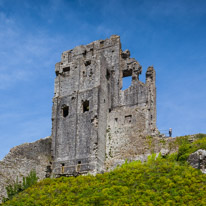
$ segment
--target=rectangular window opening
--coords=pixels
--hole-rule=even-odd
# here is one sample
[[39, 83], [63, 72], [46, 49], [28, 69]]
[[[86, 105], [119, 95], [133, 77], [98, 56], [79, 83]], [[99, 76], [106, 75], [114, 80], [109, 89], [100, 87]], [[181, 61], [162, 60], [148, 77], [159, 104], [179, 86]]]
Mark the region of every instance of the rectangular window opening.
[[81, 168], [81, 161], [78, 161], [78, 164], [76, 166], [76, 172], [80, 172]]
[[125, 116], [125, 123], [131, 123], [132, 121], [132, 115], [129, 115]]
[[86, 49], [83, 53], [83, 57], [85, 58], [87, 53]]
[[63, 70], [63, 72], [69, 72], [70, 71], [70, 67], [64, 67]]
[[59, 75], [59, 71], [54, 72], [56, 73], [56, 77], [57, 76]]
[[64, 172], [64, 168], [65, 164], [63, 162], [61, 165], [61, 171], [62, 175]]
[[125, 70], [123, 70], [122, 77], [122, 86], [121, 90], [125, 90], [129, 88], [131, 86], [132, 82], [132, 69], [128, 68]]
[[69, 113], [69, 106], [65, 105], [63, 105], [62, 108], [62, 113], [63, 117], [67, 117]]
[[106, 77], [106, 79], [109, 80], [110, 78], [110, 72], [107, 68]]
[[103, 47], [104, 45], [104, 40], [101, 40], [100, 43], [100, 47]]
[[132, 76], [126, 76], [128, 77], [123, 77], [122, 80], [122, 89], [120, 90], [125, 90], [129, 88], [132, 84]]
[[84, 100], [82, 104], [83, 108], [83, 113], [89, 111], [89, 101], [87, 100], [85, 102]]

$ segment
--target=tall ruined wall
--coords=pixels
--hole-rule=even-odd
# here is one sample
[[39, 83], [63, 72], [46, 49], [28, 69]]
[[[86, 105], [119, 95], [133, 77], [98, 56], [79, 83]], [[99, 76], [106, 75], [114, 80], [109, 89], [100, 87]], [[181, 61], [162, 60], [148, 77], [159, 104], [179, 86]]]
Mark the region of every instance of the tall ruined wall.
[[[75, 47], [73, 50], [66, 51], [62, 53], [61, 62], [57, 63], [55, 69], [56, 74], [55, 85], [55, 92], [53, 100], [52, 121], [52, 144], [53, 172], [56, 176], [61, 175], [73, 175], [77, 172], [82, 173], [92, 172], [95, 173], [103, 170], [106, 157], [115, 157], [122, 154], [131, 152], [132, 148], [131, 144], [138, 140], [140, 136], [153, 135], [157, 133], [156, 124], [156, 99], [155, 76], [155, 71], [153, 67], [149, 67], [146, 74], [146, 83], [139, 82], [139, 76], [143, 70], [140, 65], [134, 58], [130, 58], [130, 53], [127, 49], [124, 53], [121, 49], [120, 36], [112, 35], [110, 39], [95, 41], [87, 45]], [[132, 76], [132, 85], [126, 90], [122, 91], [122, 78]]]
[[[151, 136], [157, 135], [158, 131], [156, 127], [156, 98], [155, 75], [155, 71], [153, 67], [148, 67], [146, 74], [146, 83], [139, 81], [139, 76], [143, 70], [140, 65], [134, 58], [130, 58], [130, 53], [127, 49], [125, 52], [122, 52], [120, 47], [119, 54], [119, 60], [116, 66], [116, 70], [112, 71], [113, 75], [111, 81], [113, 85], [110, 87], [111, 93], [111, 108], [108, 114], [107, 124], [106, 145], [106, 160], [105, 164], [108, 165], [108, 161], [110, 165], [117, 159], [120, 160], [120, 159], [124, 160], [127, 158], [131, 158], [137, 155], [142, 154], [146, 147], [145, 144], [145, 137], [150, 135]], [[127, 90], [122, 90], [122, 79], [131, 75], [132, 81], [131, 85]]]
[[47, 166], [51, 165], [51, 139], [52, 138], [49, 137], [42, 139], [32, 143], [26, 143], [15, 147], [11, 149], [7, 156], [1, 161], [0, 162], [0, 202], [5, 195], [6, 197], [6, 191], [5, 187], [9, 184], [13, 184], [17, 177], [17, 175], [20, 181], [23, 177], [28, 175], [29, 174], [31, 170], [35, 170], [37, 174], [37, 176], [41, 179], [45, 178], [46, 174]]
[[119, 56], [119, 38], [114, 38], [103, 41], [96, 41], [84, 46], [79, 46], [62, 54], [61, 62], [56, 64], [55, 94], [53, 99], [52, 122], [52, 139], [53, 173], [57, 175], [60, 174], [67, 174], [72, 175], [76, 172], [85, 173], [89, 171], [98, 172], [103, 169], [105, 158], [105, 148], [106, 142], [105, 135], [107, 124], [107, 117], [109, 100], [108, 99], [108, 80], [110, 73], [108, 68], [111, 65], [111, 61], [118, 62]]

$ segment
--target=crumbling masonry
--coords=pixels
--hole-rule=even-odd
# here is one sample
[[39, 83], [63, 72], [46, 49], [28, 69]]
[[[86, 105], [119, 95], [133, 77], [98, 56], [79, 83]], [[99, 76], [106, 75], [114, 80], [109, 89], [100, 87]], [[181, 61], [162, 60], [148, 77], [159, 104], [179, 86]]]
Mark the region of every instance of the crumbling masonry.
[[[127, 49], [124, 53], [121, 49], [120, 36], [112, 35], [110, 39], [95, 41], [87, 45], [75, 47], [73, 50], [63, 52], [61, 58], [61, 62], [57, 63], [55, 67], [56, 76], [55, 83], [55, 92], [53, 100], [52, 123], [52, 143], [53, 173], [55, 176], [64, 175], [71, 175], [89, 173], [99, 173], [105, 169], [105, 163], [112, 159], [119, 158], [123, 158], [129, 153], [135, 155], [135, 151], [138, 146], [140, 136], [154, 135], [157, 133], [156, 124], [156, 99], [155, 76], [155, 71], [152, 66], [148, 68], [146, 74], [146, 83], [142, 83], [139, 79], [142, 69], [140, 65], [134, 58], [130, 58], [130, 53]], [[132, 76], [132, 85], [127, 89], [122, 91], [122, 78]], [[136, 143], [137, 145], [133, 148]]]

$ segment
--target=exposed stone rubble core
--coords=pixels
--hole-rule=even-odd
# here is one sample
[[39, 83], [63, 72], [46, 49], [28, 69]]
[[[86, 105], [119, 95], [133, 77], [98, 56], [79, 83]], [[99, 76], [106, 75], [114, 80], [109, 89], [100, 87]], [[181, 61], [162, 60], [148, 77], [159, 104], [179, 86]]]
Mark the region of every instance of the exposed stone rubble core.
[[27, 176], [30, 172], [31, 170], [35, 170], [37, 174], [37, 176], [41, 179], [45, 178], [46, 174], [46, 168], [50, 165], [51, 157], [51, 139], [52, 138], [49, 137], [42, 139], [32, 143], [26, 143], [15, 147], [11, 149], [7, 156], [1, 161], [0, 162], [0, 200], [1, 202], [2, 198], [6, 196], [6, 191], [5, 187], [9, 184], [13, 184], [17, 177], [18, 175], [19, 180], [21, 180], [23, 176]]
[[198, 149], [200, 150], [198, 150], [190, 155], [188, 159], [189, 164], [194, 168], [199, 169], [203, 172], [202, 173], [206, 174], [206, 150]]
[[[73, 50], [66, 51], [62, 53], [61, 62], [57, 63], [55, 69], [56, 74], [55, 85], [55, 92], [53, 100], [52, 121], [52, 145], [53, 173], [55, 176], [64, 175], [74, 175], [77, 173], [82, 174], [90, 172], [94, 174], [105, 170], [105, 166], [110, 159], [124, 159], [129, 154], [133, 155], [138, 154], [137, 150], [141, 145], [141, 137], [145, 137], [149, 135], [153, 136], [157, 134], [156, 121], [156, 99], [155, 76], [155, 71], [153, 67], [148, 68], [146, 74], [146, 83], [139, 81], [139, 76], [142, 71], [142, 67], [134, 58], [130, 58], [130, 54], [129, 49], [123, 52], [121, 49], [120, 36], [112, 35], [110, 39], [95, 41], [87, 45], [75, 47]], [[132, 85], [127, 89], [122, 91], [122, 78], [132, 76]]]

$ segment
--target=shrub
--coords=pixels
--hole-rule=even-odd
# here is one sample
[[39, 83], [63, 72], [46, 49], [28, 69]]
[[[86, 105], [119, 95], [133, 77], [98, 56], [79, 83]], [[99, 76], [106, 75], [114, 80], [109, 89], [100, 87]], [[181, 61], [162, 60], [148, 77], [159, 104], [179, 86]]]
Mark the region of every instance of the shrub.
[[190, 154], [200, 149], [205, 149], [206, 151], [206, 137], [202, 137], [202, 135], [198, 137], [200, 137], [200, 138], [196, 140], [192, 143], [188, 142], [190, 141], [185, 141], [180, 144], [177, 156], [177, 161], [183, 162], [187, 161], [188, 158]]
[[18, 177], [17, 177], [15, 182], [13, 183], [15, 184], [11, 184], [6, 187], [7, 195], [8, 197], [7, 198], [3, 198], [3, 202], [6, 202], [7, 200], [11, 200], [15, 195], [28, 188], [29, 186], [30, 188], [33, 184], [37, 183], [38, 179], [37, 175], [36, 177], [36, 172], [33, 170], [32, 170], [27, 177], [23, 177], [23, 183], [19, 182]]
[[49, 206], [56, 205], [60, 206], [75, 205], [82, 206], [93, 205], [110, 205], [114, 206], [129, 205], [192, 205], [205, 205], [206, 199], [206, 176], [199, 171], [185, 164], [175, 161], [173, 157], [167, 159], [151, 155], [146, 163], [142, 163], [139, 161], [127, 162], [120, 167], [116, 168], [114, 171], [94, 176], [88, 175], [89, 176], [68, 177], [63, 177], [55, 179], [46, 179], [36, 184], [15, 196], [12, 200], [7, 201], [4, 205], [30, 205], [28, 206], [36, 205], [40, 206], [49, 205]]

